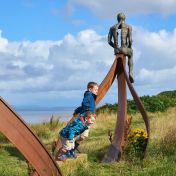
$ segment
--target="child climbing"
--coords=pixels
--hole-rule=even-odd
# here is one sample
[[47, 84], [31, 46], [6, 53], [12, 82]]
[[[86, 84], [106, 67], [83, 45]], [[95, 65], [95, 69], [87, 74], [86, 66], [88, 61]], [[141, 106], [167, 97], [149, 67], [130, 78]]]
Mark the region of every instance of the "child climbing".
[[[71, 120], [77, 117], [78, 115], [86, 112], [89, 111], [93, 113], [95, 113], [96, 108], [96, 104], [95, 103], [98, 92], [98, 84], [95, 82], [89, 82], [87, 85], [87, 90], [85, 91], [82, 103], [80, 107], [76, 108], [73, 114], [73, 117]], [[80, 144], [80, 142], [84, 140], [89, 134], [90, 128], [89, 128], [86, 130], [76, 138], [75, 142], [75, 146], [74, 150], [76, 150]]]
[[[90, 112], [95, 113], [96, 105], [95, 103], [98, 92], [98, 84], [95, 82], [89, 82], [87, 85], [87, 89], [84, 94], [83, 100], [81, 106], [75, 109], [72, 119], [68, 122], [68, 124], [72, 123], [75, 119], [79, 117], [79, 115], [81, 115], [89, 111]], [[90, 128], [86, 128], [79, 136], [78, 135], [74, 141], [74, 148], [72, 150], [72, 157], [74, 154], [74, 158], [75, 156], [74, 151], [76, 150], [82, 140], [84, 140], [87, 136], [88, 138]], [[59, 139], [58, 142], [56, 144], [56, 148], [54, 150], [54, 154], [57, 160], [57, 155], [60, 144]]]
[[67, 159], [68, 158], [72, 157], [76, 158], [76, 156], [74, 152], [75, 148], [75, 143], [76, 137], [82, 133], [86, 130], [90, 128], [90, 126], [94, 123], [95, 119], [95, 114], [93, 114], [93, 113], [89, 111], [85, 113], [80, 115], [74, 120], [70, 123], [65, 126], [60, 132], [60, 140], [62, 144], [62, 146], [59, 151], [57, 158], [58, 160], [63, 161]]
[[85, 113], [83, 112], [89, 111], [93, 113], [95, 113], [96, 104], [95, 103], [96, 97], [98, 93], [98, 84], [95, 82], [89, 82], [87, 85], [87, 90], [85, 91], [83, 100], [81, 106], [76, 109], [75, 110], [74, 114], [73, 114], [74, 116], [78, 114]]

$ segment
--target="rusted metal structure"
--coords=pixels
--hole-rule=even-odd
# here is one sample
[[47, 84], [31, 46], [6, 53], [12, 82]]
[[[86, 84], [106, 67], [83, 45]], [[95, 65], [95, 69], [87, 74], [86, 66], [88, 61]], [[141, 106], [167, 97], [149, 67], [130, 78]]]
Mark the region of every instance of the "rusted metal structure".
[[[147, 133], [148, 135], [147, 144], [143, 155], [142, 158], [146, 157], [145, 156], [149, 140], [150, 132], [150, 126], [147, 114], [142, 103], [135, 90], [129, 78], [125, 68], [126, 62], [126, 58], [124, 54], [117, 54], [113, 63], [108, 73], [102, 82], [99, 87], [98, 95], [96, 99], [96, 103], [98, 106], [98, 104], [106, 94], [109, 89], [117, 76], [118, 88], [118, 110], [116, 126], [114, 136], [111, 145], [110, 145], [106, 154], [102, 162], [109, 163], [118, 160], [121, 154], [122, 150], [122, 145], [124, 141], [124, 133], [126, 118], [127, 105], [126, 84], [127, 82], [127, 84], [136, 104], [139, 110], [142, 115], [146, 128]], [[61, 143], [59, 139], [56, 146], [55, 150], [55, 154], [61, 146]], [[75, 118], [74, 116], [71, 120]]]
[[[57, 164], [39, 139], [32, 131], [29, 127], [15, 111], [0, 97], [0, 130], [19, 150], [31, 164], [36, 170], [33, 174], [33, 176], [60, 176], [62, 175], [59, 169]], [[119, 155], [121, 154], [122, 149], [122, 145], [124, 138], [124, 131], [125, 125], [127, 104], [126, 95], [126, 82], [132, 95], [136, 103], [138, 108], [141, 113], [145, 123], [146, 129], [148, 135], [148, 139], [143, 158], [145, 156], [150, 134], [150, 126], [146, 112], [135, 90], [130, 81], [126, 72], [125, 65], [126, 60], [124, 54], [117, 54], [113, 63], [107, 75], [100, 85], [99, 88], [99, 92], [96, 101], [97, 105], [105, 95], [110, 88], [117, 75], [118, 85], [118, 112], [116, 126], [115, 130], [115, 134], [106, 154], [103, 160], [106, 163], [110, 163], [119, 159]]]
[[117, 120], [116, 124], [115, 131], [112, 143], [109, 147], [107, 153], [106, 153], [102, 162], [109, 163], [118, 160], [121, 154], [122, 150], [122, 146], [124, 138], [124, 133], [126, 117], [127, 104], [126, 87], [126, 82], [127, 84], [136, 104], [142, 116], [145, 123], [146, 129], [148, 135], [147, 144], [144, 153], [145, 154], [141, 157], [143, 158], [145, 157], [150, 135], [150, 126], [147, 114], [142, 103], [128, 77], [125, 67], [126, 63], [126, 59], [124, 54], [117, 54], [115, 58], [114, 62], [111, 67], [110, 70], [105, 78], [102, 82], [99, 87], [99, 92], [96, 100], [96, 104], [98, 104], [105, 95], [112, 84], [116, 76], [117, 76], [118, 86], [118, 111]]
[[33, 176], [62, 176], [57, 164], [52, 157], [48, 151], [44, 146], [37, 136], [35, 135], [29, 127], [15, 111], [1, 98], [0, 99], [0, 132], [1, 132], [13, 143], [29, 162], [34, 168], [36, 170], [33, 174]]

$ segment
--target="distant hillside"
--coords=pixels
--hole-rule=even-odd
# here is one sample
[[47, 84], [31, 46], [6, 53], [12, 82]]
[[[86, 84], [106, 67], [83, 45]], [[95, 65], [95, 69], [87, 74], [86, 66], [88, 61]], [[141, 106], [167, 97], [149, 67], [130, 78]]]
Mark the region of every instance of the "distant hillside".
[[[153, 96], [144, 96], [140, 97], [141, 101], [142, 101], [145, 108], [148, 112], [162, 112], [166, 111], [169, 107], [173, 107], [176, 106], [176, 90], [172, 91], [166, 91], [162, 92], [157, 95]], [[116, 103], [114, 104], [106, 104], [98, 108], [97, 107], [96, 113], [99, 114], [100, 112], [104, 112], [107, 111], [111, 113], [113, 112], [117, 112], [118, 108], [118, 104]], [[130, 114], [138, 112], [138, 110], [134, 101], [135, 100], [127, 100], [127, 112]]]

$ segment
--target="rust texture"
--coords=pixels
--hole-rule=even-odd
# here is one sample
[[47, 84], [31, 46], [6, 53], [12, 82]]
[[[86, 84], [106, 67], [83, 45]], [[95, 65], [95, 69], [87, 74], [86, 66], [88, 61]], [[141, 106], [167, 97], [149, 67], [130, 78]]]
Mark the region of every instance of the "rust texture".
[[133, 86], [128, 78], [128, 76], [125, 69], [125, 67], [123, 64], [123, 68], [126, 81], [130, 91], [139, 110], [143, 118], [145, 125], [148, 137], [147, 140], [147, 144], [145, 149], [144, 154], [141, 159], [143, 159], [144, 158], [146, 154], [149, 141], [150, 137], [150, 125], [148, 116], [142, 103]]
[[118, 120], [116, 122], [115, 133], [113, 141], [113, 143], [116, 147], [117, 149], [121, 151], [121, 145], [124, 139], [124, 129], [126, 118], [127, 101], [126, 88], [126, 83], [124, 75], [122, 68], [122, 62], [126, 63], [125, 62], [125, 57], [121, 58], [118, 58], [118, 73], [117, 71], [118, 77], [118, 113], [117, 118]]
[[0, 131], [13, 143], [24, 156], [30, 163], [34, 168], [37, 171], [32, 175], [45, 176], [60, 176], [62, 175], [58, 167], [56, 162], [55, 162], [50, 154], [39, 139], [32, 131], [29, 127], [15, 111], [1, 98], [0, 99]]
[[122, 146], [124, 142], [124, 133], [126, 117], [126, 110], [127, 106], [126, 95], [126, 82], [127, 84], [140, 112], [141, 112], [143, 119], [145, 123], [146, 129], [148, 135], [148, 139], [146, 147], [143, 158], [145, 157], [146, 152], [149, 140], [150, 132], [150, 126], [147, 114], [142, 103], [129, 79], [125, 68], [126, 60], [124, 55], [122, 54], [117, 54], [115, 58], [115, 60], [110, 70], [105, 78], [100, 85], [99, 90], [100, 90], [98, 94], [96, 104], [98, 104], [105, 95], [109, 89], [113, 82], [117, 74], [118, 80], [118, 113], [116, 125], [115, 132], [113, 140], [106, 153], [102, 161], [106, 163], [110, 163], [119, 159], [121, 155]]
[[99, 87], [98, 95], [96, 99], [96, 104], [98, 104], [105, 95], [111, 86], [114, 80], [116, 75], [117, 65], [117, 58], [115, 58], [114, 62], [111, 67], [108, 73], [102, 82]]

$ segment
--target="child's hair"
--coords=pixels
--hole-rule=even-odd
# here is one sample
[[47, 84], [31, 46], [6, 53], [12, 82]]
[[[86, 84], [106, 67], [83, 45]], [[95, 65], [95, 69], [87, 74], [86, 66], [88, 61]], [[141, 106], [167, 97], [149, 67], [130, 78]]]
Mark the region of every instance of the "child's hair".
[[92, 88], [95, 86], [97, 86], [99, 85], [95, 82], [89, 82], [87, 85], [87, 89]]

